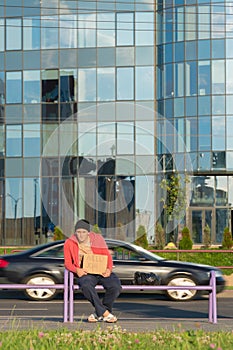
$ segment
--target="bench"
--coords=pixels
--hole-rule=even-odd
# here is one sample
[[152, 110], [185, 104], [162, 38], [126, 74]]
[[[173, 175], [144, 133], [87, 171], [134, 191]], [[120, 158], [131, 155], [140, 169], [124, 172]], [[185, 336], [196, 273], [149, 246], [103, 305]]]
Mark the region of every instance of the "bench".
[[[132, 291], [139, 290], [188, 290], [186, 289], [193, 290], [209, 290], [208, 313], [208, 318], [210, 323], [217, 324], [217, 308], [216, 285], [216, 281], [215, 272], [211, 270], [210, 280], [209, 285], [203, 286], [175, 286], [170, 286], [160, 285], [156, 286], [150, 285], [152, 286], [146, 285], [122, 285], [122, 290]], [[71, 272], [69, 272], [69, 300], [65, 300], [64, 296], [64, 304], [66, 303], [68, 304], [67, 308], [69, 311], [69, 322], [74, 322], [74, 291], [79, 289], [79, 286], [74, 284], [74, 274]], [[96, 286], [96, 289], [102, 290], [104, 288], [101, 286]]]

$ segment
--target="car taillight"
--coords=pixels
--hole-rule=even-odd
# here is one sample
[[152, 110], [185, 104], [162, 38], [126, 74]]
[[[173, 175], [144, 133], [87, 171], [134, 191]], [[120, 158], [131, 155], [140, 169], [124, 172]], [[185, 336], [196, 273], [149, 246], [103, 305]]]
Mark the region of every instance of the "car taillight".
[[0, 259], [0, 268], [4, 268], [8, 266], [9, 264], [9, 262], [3, 259]]

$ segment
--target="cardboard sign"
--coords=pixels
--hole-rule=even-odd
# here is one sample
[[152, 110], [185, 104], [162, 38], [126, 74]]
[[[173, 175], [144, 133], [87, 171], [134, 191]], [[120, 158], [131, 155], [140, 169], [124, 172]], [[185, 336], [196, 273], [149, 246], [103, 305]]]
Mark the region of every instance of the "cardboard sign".
[[108, 258], [106, 255], [94, 254], [84, 254], [83, 259], [83, 269], [88, 272], [86, 273], [95, 274], [101, 274], [105, 272], [106, 271]]

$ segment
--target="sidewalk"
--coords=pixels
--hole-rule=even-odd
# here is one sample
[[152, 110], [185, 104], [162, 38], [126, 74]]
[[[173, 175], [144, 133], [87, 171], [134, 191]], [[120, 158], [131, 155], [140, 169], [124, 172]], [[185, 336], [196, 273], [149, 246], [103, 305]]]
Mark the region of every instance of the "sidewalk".
[[[93, 330], [100, 327], [104, 329], [108, 327], [119, 327], [129, 332], [150, 332], [162, 329], [170, 331], [197, 330], [203, 330], [207, 332], [218, 331], [233, 332], [233, 317], [218, 317], [217, 324], [209, 323], [207, 314], [205, 318], [195, 318], [191, 320], [186, 318], [176, 317], [178, 318], [163, 318], [159, 317], [139, 318], [121, 317], [117, 315], [119, 318], [118, 322], [114, 325], [101, 322], [93, 324], [89, 323], [80, 317], [75, 317], [73, 323], [63, 323], [63, 318], [50, 318], [48, 317], [44, 319], [35, 316], [30, 319], [25, 319], [22, 317], [0, 317], [0, 331], [11, 330], [37, 329], [41, 331], [54, 330], [61, 330], [65, 328], [71, 330]], [[218, 295], [217, 298], [233, 298], [233, 290], [226, 290]]]

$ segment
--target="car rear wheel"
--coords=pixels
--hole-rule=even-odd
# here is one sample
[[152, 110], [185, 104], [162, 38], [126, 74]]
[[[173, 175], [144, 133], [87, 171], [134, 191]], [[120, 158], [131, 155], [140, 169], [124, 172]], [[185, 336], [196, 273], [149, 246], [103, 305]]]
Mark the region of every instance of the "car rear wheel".
[[[29, 299], [38, 301], [41, 300], [45, 301], [46, 300], [50, 300], [54, 298], [57, 293], [56, 289], [45, 288], [41, 289], [36, 289], [31, 288], [33, 289], [27, 289], [25, 290], [25, 294]], [[32, 285], [51, 285], [56, 284], [56, 281], [50, 276], [43, 274], [38, 274], [29, 277], [25, 280], [25, 284]]]
[[[167, 290], [166, 293], [169, 299], [176, 301], [188, 301], [193, 299], [197, 293], [197, 290], [182, 289], [176, 290], [174, 287], [174, 290]], [[190, 277], [182, 276], [176, 276], [172, 278], [171, 278], [167, 285], [170, 286], [196, 286], [196, 282]]]

